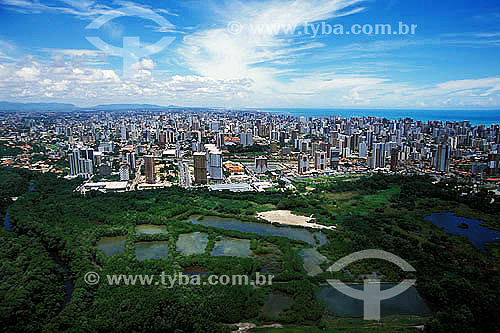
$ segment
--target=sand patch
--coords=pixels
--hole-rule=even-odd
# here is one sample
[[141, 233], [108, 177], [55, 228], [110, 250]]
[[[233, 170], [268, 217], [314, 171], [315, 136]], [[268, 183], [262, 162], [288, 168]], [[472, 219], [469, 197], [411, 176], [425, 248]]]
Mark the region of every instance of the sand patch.
[[290, 210], [275, 210], [273, 211], [269, 211], [258, 213], [257, 216], [258, 217], [272, 223], [279, 223], [285, 225], [290, 225], [322, 229], [336, 230], [336, 226], [326, 226], [311, 222], [314, 219], [311, 217], [300, 216], [292, 214]]

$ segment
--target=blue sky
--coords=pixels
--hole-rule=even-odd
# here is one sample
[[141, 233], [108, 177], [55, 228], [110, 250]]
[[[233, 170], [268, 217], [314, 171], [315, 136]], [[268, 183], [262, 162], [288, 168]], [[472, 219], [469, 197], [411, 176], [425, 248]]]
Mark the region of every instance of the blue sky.
[[[165, 105], [247, 107], [311, 107], [476, 109], [481, 108], [500, 108], [500, 3], [496, 0], [413, 1], [405, 0], [348, 0], [189, 1], [154, 1], [0, 0], [0, 100], [28, 102], [66, 102], [84, 106], [102, 103], [151, 103]], [[388, 24], [395, 30], [399, 29], [399, 22], [416, 25], [415, 34], [321, 34], [321, 25], [340, 26], [349, 33], [353, 26]], [[145, 56], [130, 51], [132, 61], [125, 65], [131, 75], [124, 75], [123, 57], [100, 50], [89, 41], [87, 37], [98, 37], [108, 45], [121, 48], [125, 37], [140, 37], [141, 47], [156, 52]], [[109, 13], [115, 13], [117, 17], [105, 23], [97, 29], [85, 29], [92, 22]], [[165, 37], [172, 41], [165, 48], [152, 50], [151, 45]], [[318, 35], [305, 34], [304, 23], [320, 28]], [[239, 28], [238, 33], [228, 28], [230, 22]], [[284, 33], [285, 27], [295, 27], [294, 33]], [[165, 21], [152, 20], [153, 14]]]

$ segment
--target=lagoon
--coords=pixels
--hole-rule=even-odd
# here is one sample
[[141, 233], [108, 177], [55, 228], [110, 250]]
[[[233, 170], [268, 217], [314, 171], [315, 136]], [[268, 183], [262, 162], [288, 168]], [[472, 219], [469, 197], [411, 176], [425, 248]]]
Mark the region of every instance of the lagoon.
[[[441, 228], [446, 232], [451, 234], [464, 236], [475, 246], [481, 249], [489, 242], [500, 241], [500, 231], [490, 229], [481, 225], [482, 221], [460, 217], [457, 216], [453, 213], [436, 213], [426, 217], [425, 220], [430, 220], [434, 224]], [[464, 228], [465, 224], [468, 227]]]
[[309, 276], [315, 276], [323, 272], [320, 266], [323, 262], [328, 262], [328, 259], [317, 251], [316, 249], [312, 248], [305, 248], [299, 251], [299, 255], [303, 261], [303, 267]]
[[168, 256], [168, 241], [155, 241], [153, 242], [137, 242], [135, 245], [135, 249], [136, 259], [140, 261], [148, 259], [166, 259]]
[[150, 224], [145, 224], [143, 225], [137, 225], [136, 228], [136, 235], [143, 234], [168, 234], [168, 231], [167, 231], [165, 226], [154, 225]]
[[[323, 285], [316, 293], [316, 297], [324, 303], [329, 314], [341, 317], [363, 317], [363, 301], [352, 298], [342, 293], [330, 285]], [[430, 310], [414, 287], [411, 287], [395, 297], [381, 301], [381, 316], [400, 315], [413, 315], [426, 316], [430, 315]], [[348, 286], [359, 290], [363, 290], [363, 284], [345, 284]], [[381, 284], [381, 290], [390, 289], [397, 284]]]
[[179, 235], [179, 237], [176, 243], [176, 249], [184, 255], [203, 254], [208, 243], [208, 234], [199, 232], [192, 233], [184, 234]]
[[211, 254], [213, 256], [230, 256], [243, 257], [245, 258], [250, 256], [250, 241], [248, 240], [233, 238], [224, 238], [224, 237], [220, 240], [215, 242], [215, 246]]
[[316, 243], [314, 236], [318, 238], [320, 246], [326, 243], [327, 241], [323, 231], [312, 233], [305, 229], [286, 227], [278, 227], [270, 224], [250, 222], [244, 222], [231, 218], [224, 218], [212, 216], [207, 216], [200, 220], [198, 216], [193, 216], [188, 219], [192, 224], [203, 225], [210, 227], [218, 228], [256, 234], [264, 236], [277, 236], [305, 242], [315, 247]]
[[126, 236], [116, 236], [114, 237], [105, 237], [100, 240], [97, 244], [97, 249], [103, 251], [106, 256], [111, 256], [123, 253], [125, 249]]

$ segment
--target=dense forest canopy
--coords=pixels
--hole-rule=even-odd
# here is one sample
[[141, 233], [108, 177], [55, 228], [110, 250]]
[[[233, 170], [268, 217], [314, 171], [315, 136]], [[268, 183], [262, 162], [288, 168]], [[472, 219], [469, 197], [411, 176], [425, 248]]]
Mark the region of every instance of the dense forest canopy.
[[[423, 218], [433, 212], [448, 211], [483, 220], [489, 226], [499, 228], [499, 199], [489, 192], [474, 192], [469, 185], [450, 180], [439, 182], [424, 176], [399, 176], [377, 175], [347, 180], [334, 178], [306, 184], [314, 189], [309, 191], [297, 184], [298, 192], [232, 193], [189, 190], [174, 186], [163, 190], [104, 194], [92, 191], [84, 197], [74, 192], [77, 182], [23, 170], [2, 168], [0, 172], [0, 189], [3, 215], [8, 210], [14, 232], [0, 232], [2, 275], [0, 279], [1, 320], [6, 331], [35, 330], [136, 331], [221, 332], [229, 330], [228, 324], [246, 321], [329, 327], [328, 318], [324, 316], [324, 305], [316, 299], [314, 292], [332, 273], [322, 273], [314, 277], [307, 276], [297, 251], [312, 245], [280, 237], [263, 236], [185, 223], [192, 214], [234, 217], [244, 221], [257, 221], [256, 212], [277, 209], [289, 209], [298, 214], [316, 217], [317, 223], [337, 226], [340, 232], [324, 231], [329, 241], [317, 249], [332, 262], [356, 251], [373, 248], [381, 249], [397, 254], [416, 267], [417, 289], [432, 310], [432, 317], [421, 319], [429, 331], [500, 331], [499, 289], [500, 281], [498, 247], [492, 246], [483, 252], [463, 238], [449, 235]], [[280, 268], [272, 286], [257, 289], [250, 286], [176, 286], [170, 289], [147, 286], [110, 286], [103, 283], [91, 287], [82, 280], [86, 272], [97, 271], [103, 274], [157, 274], [162, 271], [173, 274], [189, 266], [199, 266], [215, 274], [247, 274], [252, 276], [259, 270], [261, 257], [211, 257], [209, 251], [221, 235], [252, 240], [252, 249], [264, 257], [273, 251]], [[351, 265], [348, 272], [335, 273], [338, 279], [359, 281], [359, 273], [378, 271], [389, 281], [399, 281], [407, 276], [391, 264], [369, 260]], [[183, 257], [174, 246], [179, 235], [194, 231], [207, 233], [209, 242], [204, 254]], [[135, 260], [134, 242], [159, 239], [169, 241], [169, 254], [165, 260]], [[278, 317], [270, 317], [262, 313], [261, 308], [269, 292], [279, 292], [294, 299], [291, 308]], [[127, 236], [126, 247], [122, 254], [107, 257], [95, 247], [102, 236]], [[61, 259], [75, 287], [70, 304], [62, 309], [64, 297], [64, 277], [53, 256]], [[134, 227], [139, 224], [165, 225], [169, 235], [136, 235]]]

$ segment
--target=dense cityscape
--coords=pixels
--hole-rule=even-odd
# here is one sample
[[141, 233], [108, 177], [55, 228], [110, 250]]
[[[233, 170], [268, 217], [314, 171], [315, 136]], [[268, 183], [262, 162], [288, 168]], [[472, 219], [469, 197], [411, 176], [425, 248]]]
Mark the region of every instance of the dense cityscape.
[[1, 124], [2, 165], [54, 173], [65, 178], [80, 177], [84, 180], [81, 190], [122, 191], [149, 189], [178, 185], [186, 188], [208, 186], [211, 190], [258, 191], [274, 188], [292, 186], [292, 179], [354, 174], [369, 174], [375, 172], [433, 175], [437, 178], [454, 176], [472, 180], [476, 186], [497, 189], [500, 182], [500, 138], [499, 125], [475, 126], [466, 121], [448, 122], [405, 119], [394, 120], [372, 117], [355, 117], [343, 119], [333, 115], [329, 118], [298, 117], [249, 111], [207, 110], [182, 109], [161, 111], [131, 110], [82, 112], [74, 114], [65, 112], [49, 113], [8, 113]]

